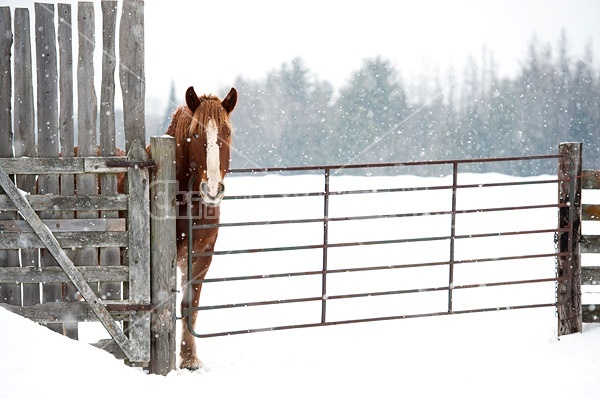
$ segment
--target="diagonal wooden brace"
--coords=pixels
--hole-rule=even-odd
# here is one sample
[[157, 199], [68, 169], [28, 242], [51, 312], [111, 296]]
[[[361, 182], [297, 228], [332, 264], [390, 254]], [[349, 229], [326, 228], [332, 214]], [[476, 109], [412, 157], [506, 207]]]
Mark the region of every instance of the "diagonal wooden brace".
[[48, 227], [40, 219], [28, 202], [16, 187], [2, 167], [0, 165], [0, 185], [8, 196], [13, 202], [18, 210], [44, 244], [49, 251], [89, 305], [94, 313], [127, 357], [132, 361], [142, 361], [145, 359], [138, 359], [139, 355], [137, 350], [126, 336], [123, 331], [93, 291], [82, 275], [64, 251]]

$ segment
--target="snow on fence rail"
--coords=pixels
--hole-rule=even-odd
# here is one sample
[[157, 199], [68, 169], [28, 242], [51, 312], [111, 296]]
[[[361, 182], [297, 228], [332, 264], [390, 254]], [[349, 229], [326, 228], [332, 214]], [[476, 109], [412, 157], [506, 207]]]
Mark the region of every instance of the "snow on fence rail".
[[[116, 50], [118, 2], [101, 1], [103, 28], [102, 55], [102, 82], [99, 108], [94, 86], [95, 4], [90, 2], [77, 3], [77, 16], [72, 19], [71, 4], [50, 4], [35, 3], [35, 82], [33, 72], [30, 16], [27, 8], [14, 8], [14, 32], [10, 7], [0, 7], [0, 195], [0, 306], [45, 324], [50, 328], [73, 338], [78, 336], [77, 322], [100, 320], [112, 337], [112, 341], [99, 343], [104, 348], [120, 354], [132, 362], [149, 364], [151, 373], [165, 373], [174, 368], [175, 352], [174, 324], [175, 254], [174, 220], [168, 216], [174, 212], [168, 196], [171, 188], [157, 182], [174, 180], [174, 142], [165, 138], [152, 138], [151, 150], [158, 162], [148, 161], [145, 149], [143, 0], [124, 0], [119, 27], [119, 57]], [[116, 155], [115, 108], [115, 72], [118, 64], [123, 101], [124, 129], [127, 157]], [[126, 174], [125, 195], [117, 191], [118, 174]], [[74, 87], [73, 59], [77, 61], [77, 83]], [[78, 39], [77, 53], [72, 50], [73, 38]], [[166, 191], [166, 195], [154, 195], [157, 190]], [[74, 145], [77, 133], [77, 151]]]
[[[539, 307], [558, 307], [560, 334], [577, 331], [572, 314], [582, 315], [571, 306], [578, 301], [571, 289], [577, 275], [571, 271], [579, 256], [574, 256], [577, 228], [570, 218], [579, 211], [576, 190], [580, 152], [571, 153], [578, 146], [565, 144], [558, 155], [446, 161], [232, 170], [232, 175], [253, 177], [230, 177], [220, 226], [220, 239], [214, 252], [195, 256], [215, 255], [214, 265], [205, 279], [192, 282], [204, 284], [199, 315], [200, 332], [193, 332], [201, 338], [254, 332], [429, 316]], [[504, 164], [509, 162], [538, 162], [544, 165], [538, 168], [554, 175], [534, 178], [511, 178], [489, 175], [462, 175], [459, 168], [476, 164]], [[445, 178], [415, 181], [401, 176], [416, 172], [421, 174], [428, 168], [446, 168]], [[377, 173], [395, 168], [390, 184], [379, 185], [377, 177], [353, 178], [341, 174]], [[531, 190], [546, 192], [545, 202], [531, 199]], [[189, 225], [195, 230], [215, 225]], [[498, 194], [503, 191], [511, 190], [507, 199]], [[310, 181], [303, 191], [298, 191], [309, 177]], [[289, 174], [314, 174], [295, 178]], [[274, 180], [273, 173], [287, 176]], [[557, 214], [564, 216], [557, 225]]]

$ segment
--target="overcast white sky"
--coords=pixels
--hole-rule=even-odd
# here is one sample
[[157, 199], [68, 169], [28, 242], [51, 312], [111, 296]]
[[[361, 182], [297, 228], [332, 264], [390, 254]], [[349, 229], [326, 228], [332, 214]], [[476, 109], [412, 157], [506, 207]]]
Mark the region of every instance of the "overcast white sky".
[[596, 58], [600, 57], [600, 0], [422, 0], [416, 1], [362, 0], [331, 1], [325, 0], [282, 1], [270, 0], [239, 0], [217, 1], [175, 0], [170, 2], [146, 0], [147, 88], [149, 94], [168, 90], [169, 79], [174, 79], [179, 90], [189, 83], [198, 86], [199, 90], [210, 91], [232, 82], [239, 75], [250, 78], [263, 77], [265, 73], [300, 55], [310, 70], [339, 87], [359, 68], [364, 58], [379, 55], [391, 60], [406, 80], [424, 68], [446, 70], [452, 65], [459, 69], [470, 53], [479, 61], [484, 45], [493, 53], [502, 73], [510, 74], [526, 56], [527, 45], [535, 33], [542, 41], [558, 42], [561, 28], [565, 27], [572, 44], [572, 54], [582, 54], [586, 39], [593, 39]]
[[[557, 43], [562, 26], [566, 29], [571, 45], [571, 55], [581, 55], [587, 39], [593, 41], [596, 66], [600, 65], [600, 0], [437, 0], [390, 1], [386, 0], [304, 0], [300, 1], [246, 0], [206, 1], [198, 0], [145, 0], [146, 76], [147, 97], [167, 98], [172, 80], [181, 93], [190, 85], [194, 85], [198, 92], [209, 92], [223, 96], [219, 89], [233, 84], [236, 77], [261, 78], [269, 71], [299, 56], [303, 58], [307, 67], [321, 79], [329, 80], [336, 88], [345, 83], [360, 66], [364, 58], [380, 55], [392, 62], [406, 81], [436, 70], [445, 71], [452, 65], [461, 74], [462, 65], [470, 54], [479, 61], [484, 47], [493, 53], [502, 74], [510, 74], [526, 56], [527, 46], [535, 33], [542, 42]], [[0, 4], [33, 7], [33, 0], [0, 0]], [[101, 15], [99, 1], [95, 1], [98, 22]], [[101, 36], [96, 37], [97, 52], [101, 50]]]

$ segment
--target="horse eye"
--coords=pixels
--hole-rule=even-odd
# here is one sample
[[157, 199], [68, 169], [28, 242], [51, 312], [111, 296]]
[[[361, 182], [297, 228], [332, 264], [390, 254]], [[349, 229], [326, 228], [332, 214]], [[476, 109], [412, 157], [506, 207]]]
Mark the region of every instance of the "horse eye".
[[194, 138], [198, 139], [199, 137], [199, 135], [197, 134], [192, 135], [194, 136]]

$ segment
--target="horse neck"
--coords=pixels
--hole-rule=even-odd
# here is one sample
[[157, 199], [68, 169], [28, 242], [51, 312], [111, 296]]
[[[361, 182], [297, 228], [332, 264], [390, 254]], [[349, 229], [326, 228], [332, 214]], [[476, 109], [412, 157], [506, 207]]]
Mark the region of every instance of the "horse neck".
[[195, 171], [190, 170], [189, 166], [189, 162], [181, 162], [177, 165], [176, 180], [178, 181], [179, 189], [180, 191], [185, 192], [190, 190], [193, 191], [198, 191], [199, 183], [197, 177], [194, 183], [193, 187], [190, 188], [190, 181], [192, 177], [195, 173]]

